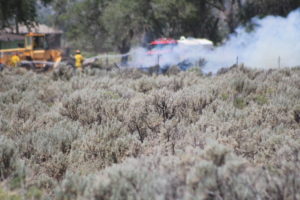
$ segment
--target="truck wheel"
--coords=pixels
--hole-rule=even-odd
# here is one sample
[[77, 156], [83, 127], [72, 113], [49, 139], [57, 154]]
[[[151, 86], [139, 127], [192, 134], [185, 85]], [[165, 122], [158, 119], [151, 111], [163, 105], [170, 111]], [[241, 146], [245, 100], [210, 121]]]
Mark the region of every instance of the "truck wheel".
[[43, 72], [46, 72], [50, 70], [53, 66], [49, 64], [46, 64], [44, 68], [43, 67]]
[[33, 61], [31, 57], [26, 57], [26, 58], [25, 62], [21, 64], [21, 67], [23, 67], [27, 69], [28, 70], [34, 70], [35, 68], [35, 63], [34, 65]]
[[48, 71], [52, 68], [53, 68], [54, 64], [52, 60], [53, 59], [49, 59], [47, 62], [47, 63], [44, 67], [44, 68], [43, 72], [47, 72]]
[[32, 69], [32, 65], [29, 63], [24, 63], [26, 64], [21, 64], [21, 68], [22, 67], [28, 70]]

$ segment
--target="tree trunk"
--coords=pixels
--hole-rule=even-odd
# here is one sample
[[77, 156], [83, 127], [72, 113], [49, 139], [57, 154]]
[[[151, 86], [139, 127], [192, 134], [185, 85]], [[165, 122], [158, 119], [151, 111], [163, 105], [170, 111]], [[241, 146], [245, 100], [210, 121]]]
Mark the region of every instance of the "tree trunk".
[[16, 30], [15, 28], [16, 34], [19, 34], [19, 27], [18, 16], [16, 16], [15, 21], [15, 26]]
[[[125, 54], [129, 52], [131, 46], [130, 45], [130, 41], [129, 41], [126, 39], [124, 39], [121, 43], [118, 48], [120, 53], [123, 54]], [[128, 63], [128, 55], [123, 55], [121, 59], [121, 65], [125, 65], [125, 67]]]
[[128, 57], [130, 56], [126, 55], [124, 55], [125, 53], [126, 54], [130, 51], [131, 45], [131, 41], [133, 37], [134, 33], [133, 30], [129, 30], [128, 35], [128, 36], [124, 38], [121, 42], [121, 43], [118, 47], [121, 54], [123, 54], [123, 56], [122, 55], [121, 61], [121, 65], [125, 65], [125, 67], [128, 63]]

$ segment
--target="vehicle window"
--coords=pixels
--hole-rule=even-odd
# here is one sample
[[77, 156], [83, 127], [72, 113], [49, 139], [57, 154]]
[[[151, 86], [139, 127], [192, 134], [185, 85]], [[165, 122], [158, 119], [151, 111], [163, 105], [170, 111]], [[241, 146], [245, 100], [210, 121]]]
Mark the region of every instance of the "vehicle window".
[[155, 49], [171, 49], [175, 47], [177, 45], [175, 44], [154, 44], [156, 45], [151, 45], [150, 48], [150, 50]]
[[32, 42], [32, 38], [31, 37], [27, 37], [25, 38], [26, 42], [26, 48], [31, 48]]
[[45, 45], [45, 38], [43, 37], [34, 37], [33, 40], [33, 49], [37, 50], [38, 49], [44, 49]]

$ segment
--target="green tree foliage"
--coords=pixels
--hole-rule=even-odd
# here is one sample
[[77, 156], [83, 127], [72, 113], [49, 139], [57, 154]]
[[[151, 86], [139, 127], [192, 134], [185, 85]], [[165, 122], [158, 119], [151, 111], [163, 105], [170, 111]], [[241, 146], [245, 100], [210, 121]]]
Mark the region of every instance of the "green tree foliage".
[[102, 16], [105, 8], [106, 8], [109, 1], [107, 0], [85, 0], [81, 1], [61, 0], [54, 0], [52, 4], [53, 11], [55, 9], [56, 14], [50, 17], [49, 23], [59, 27], [65, 31], [65, 35], [71, 45], [75, 47], [82, 48], [89, 51], [102, 49], [103, 50], [107, 50], [107, 44], [106, 40], [108, 37], [104, 28], [102, 20]]
[[38, 2], [43, 2], [41, 3], [47, 4], [51, 2], [51, 0], [44, 0], [40, 1], [34, 0], [0, 0], [0, 28], [11, 27], [13, 23], [16, 27], [16, 32], [18, 32], [18, 25], [21, 24], [25, 24], [26, 26], [30, 26], [34, 24], [36, 22], [37, 16], [36, 6]]
[[256, 16], [263, 17], [267, 15], [275, 15], [286, 16], [292, 10], [296, 9], [300, 7], [300, 1], [298, 0], [283, 0], [279, 1], [275, 0], [263, 0], [259, 1], [251, 0], [247, 0], [245, 4], [242, 8], [240, 12], [240, 19], [243, 23], [247, 23], [250, 19]]
[[152, 28], [151, 23], [151, 19], [153, 18], [151, 10], [151, 1], [140, 0], [134, 1], [136, 0], [121, 1], [123, 0], [116, 0], [118, 1], [111, 2], [106, 9], [103, 16], [103, 23], [106, 29], [111, 37], [111, 41], [113, 44], [117, 44], [118, 48], [121, 52], [125, 52], [129, 50], [130, 46], [129, 41], [133, 39], [135, 35], [139, 35], [146, 31], [150, 31]]
[[128, 52], [132, 45], [141, 44], [145, 44], [155, 38], [162, 37], [170, 37], [179, 38], [180, 36], [205, 37], [217, 43], [221, 41], [231, 33], [234, 33], [236, 28], [240, 25], [249, 22], [251, 18], [258, 15], [263, 16], [271, 14], [283, 16], [300, 6], [299, 0], [285, 0], [281, 1], [269, 0], [258, 1], [250, 0], [145, 0], [78, 0], [74, 1], [68, 0], [54, 0], [53, 4], [53, 8], [57, 14], [52, 18], [52, 22], [65, 30], [67, 38], [74, 47], [83, 48], [90, 51], [118, 51], [122, 53]]
[[[182, 35], [190, 35], [196, 37], [207, 37], [214, 40], [220, 40], [218, 33], [218, 21], [210, 10], [214, 8], [210, 6], [204, 1], [186, 0], [148, 0], [139, 0], [135, 1], [131, 0], [115, 0], [111, 1], [103, 0], [85, 0], [74, 3], [67, 0], [61, 1], [56, 0], [53, 4], [53, 8], [57, 13], [52, 20], [55, 24], [63, 28], [67, 33], [67, 39], [77, 42], [71, 44], [79, 47], [97, 51], [102, 50], [117, 50], [122, 53], [127, 52], [133, 44], [146, 43], [150, 40], [161, 36], [178, 37]], [[84, 41], [84, 45], [78, 42], [80, 38]]]

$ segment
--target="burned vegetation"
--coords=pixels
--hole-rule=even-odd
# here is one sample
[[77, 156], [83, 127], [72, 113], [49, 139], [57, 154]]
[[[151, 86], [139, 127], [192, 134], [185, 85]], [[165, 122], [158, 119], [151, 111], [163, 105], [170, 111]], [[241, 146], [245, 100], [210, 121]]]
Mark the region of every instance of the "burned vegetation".
[[110, 71], [95, 69], [87, 70], [81, 74], [65, 71], [38, 74], [20, 69], [6, 69], [0, 73], [0, 199], [68, 200], [133, 199], [226, 199], [230, 200], [253, 199], [300, 199], [300, 163], [299, 159], [300, 147], [300, 69], [256, 70], [239, 67], [235, 67], [212, 76], [206, 76], [195, 70], [159, 75], [149, 75], [137, 70], [114, 70]]

